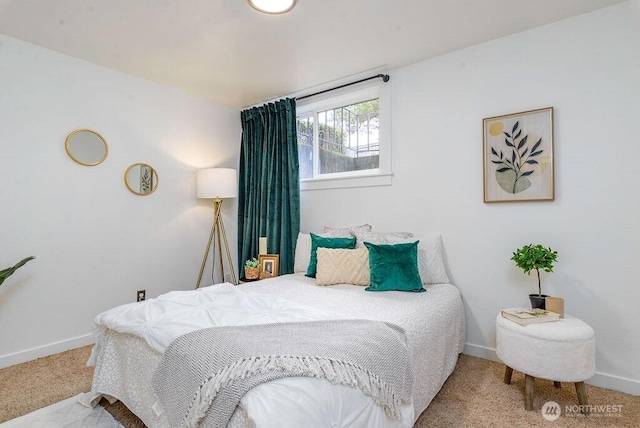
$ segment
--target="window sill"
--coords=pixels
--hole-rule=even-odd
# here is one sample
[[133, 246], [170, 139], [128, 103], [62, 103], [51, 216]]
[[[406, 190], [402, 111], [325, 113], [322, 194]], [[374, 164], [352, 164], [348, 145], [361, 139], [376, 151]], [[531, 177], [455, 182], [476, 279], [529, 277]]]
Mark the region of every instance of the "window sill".
[[300, 190], [305, 191], [331, 189], [352, 188], [362, 187], [385, 186], [391, 185], [393, 174], [391, 173], [382, 173], [380, 174], [358, 175], [347, 177], [321, 178], [305, 179], [300, 181]]

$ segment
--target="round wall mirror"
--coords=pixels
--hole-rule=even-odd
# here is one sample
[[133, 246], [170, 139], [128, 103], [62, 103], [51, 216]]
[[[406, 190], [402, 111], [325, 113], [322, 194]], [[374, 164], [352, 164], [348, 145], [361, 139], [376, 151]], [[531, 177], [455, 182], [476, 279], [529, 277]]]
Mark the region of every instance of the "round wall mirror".
[[104, 161], [108, 154], [108, 145], [102, 136], [93, 130], [85, 129], [79, 129], [70, 133], [65, 140], [65, 148], [70, 158], [79, 164], [86, 166], [93, 166], [98, 165]]
[[147, 164], [141, 163], [137, 163], [128, 167], [124, 175], [124, 180], [127, 187], [133, 194], [145, 196], [154, 192], [158, 185], [158, 176], [154, 168]]

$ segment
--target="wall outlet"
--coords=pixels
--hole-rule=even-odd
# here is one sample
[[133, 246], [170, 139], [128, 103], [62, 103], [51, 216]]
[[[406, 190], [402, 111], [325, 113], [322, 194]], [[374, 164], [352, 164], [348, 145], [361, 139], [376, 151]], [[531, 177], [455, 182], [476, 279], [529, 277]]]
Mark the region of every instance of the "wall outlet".
[[146, 290], [141, 290], [137, 291], [137, 302], [144, 301], [146, 298]]
[[227, 282], [231, 283], [232, 282], [232, 278], [230, 273], [225, 273], [224, 276], [224, 281]]

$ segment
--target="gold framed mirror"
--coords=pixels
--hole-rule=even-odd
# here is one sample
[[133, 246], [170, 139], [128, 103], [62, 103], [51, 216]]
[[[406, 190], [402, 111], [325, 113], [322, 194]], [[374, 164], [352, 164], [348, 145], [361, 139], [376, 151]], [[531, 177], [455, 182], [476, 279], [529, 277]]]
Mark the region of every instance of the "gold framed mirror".
[[87, 166], [95, 166], [100, 164], [107, 158], [108, 152], [108, 146], [106, 141], [98, 132], [88, 129], [78, 129], [71, 132], [67, 137], [65, 141], [65, 149], [70, 158], [80, 165]]
[[125, 184], [129, 191], [137, 195], [146, 196], [152, 194], [157, 188], [159, 180], [158, 175], [155, 169], [149, 165], [144, 163], [136, 163], [129, 166], [125, 172], [124, 179]]

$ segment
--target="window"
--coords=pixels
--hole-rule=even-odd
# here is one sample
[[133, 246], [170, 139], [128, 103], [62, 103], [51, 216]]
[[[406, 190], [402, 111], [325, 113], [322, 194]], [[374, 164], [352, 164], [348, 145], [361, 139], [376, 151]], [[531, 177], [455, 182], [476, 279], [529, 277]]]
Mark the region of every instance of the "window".
[[314, 102], [297, 105], [297, 137], [300, 168], [301, 190], [390, 184], [390, 154], [388, 102], [381, 90], [383, 86], [378, 85], [368, 88], [345, 92]]

